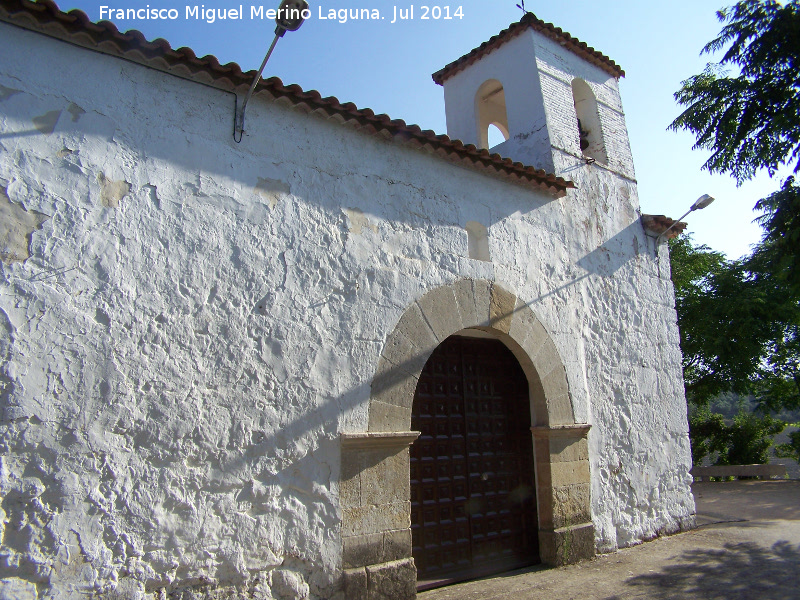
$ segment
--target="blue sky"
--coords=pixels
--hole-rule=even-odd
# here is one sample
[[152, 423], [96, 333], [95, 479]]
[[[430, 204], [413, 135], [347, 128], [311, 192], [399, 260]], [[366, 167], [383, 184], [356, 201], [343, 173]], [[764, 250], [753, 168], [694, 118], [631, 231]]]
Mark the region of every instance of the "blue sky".
[[[643, 212], [680, 217], [701, 194], [709, 193], [718, 200], [707, 209], [691, 214], [687, 221], [695, 239], [736, 259], [760, 238], [760, 229], [753, 222], [755, 201], [779, 188], [780, 180], [763, 175], [739, 188], [729, 176], [708, 174], [700, 169], [708, 154], [691, 150], [693, 139], [689, 134], [669, 132], [665, 128], [681, 112], [672, 97], [683, 79], [701, 71], [710, 58], [699, 55], [701, 47], [721, 29], [714, 12], [729, 3], [724, 0], [674, 0], [660, 3], [637, 0], [565, 0], [559, 1], [527, 0], [526, 8], [612, 58], [626, 71], [621, 87]], [[356, 104], [446, 134], [443, 89], [432, 82], [430, 74], [479, 45], [522, 16], [514, 0], [470, 0], [426, 5], [450, 8], [452, 16], [460, 6], [463, 18], [421, 20], [424, 3], [414, 3], [416, 19], [391, 23], [395, 7], [406, 10], [412, 3], [381, 0], [311, 0], [312, 17], [298, 32], [288, 33], [280, 42], [264, 74]], [[185, 18], [186, 6], [197, 6], [192, 1], [86, 0], [60, 0], [62, 10], [78, 8], [94, 20], [100, 20], [100, 8], [178, 8], [181, 16], [176, 20], [113, 20], [120, 30], [139, 29], [149, 39], [163, 37], [174, 47], [189, 46], [200, 56], [213, 53], [222, 63], [237, 62], [244, 70], [257, 69], [273, 37], [274, 23], [249, 19], [250, 8], [259, 2], [206, 0], [198, 5], [208, 8], [233, 8], [244, 5], [245, 19], [213, 22]], [[378, 8], [385, 17], [382, 21], [340, 21], [318, 19], [319, 8], [325, 13], [332, 8]], [[276, 8], [280, 0], [266, 0], [264, 8]]]

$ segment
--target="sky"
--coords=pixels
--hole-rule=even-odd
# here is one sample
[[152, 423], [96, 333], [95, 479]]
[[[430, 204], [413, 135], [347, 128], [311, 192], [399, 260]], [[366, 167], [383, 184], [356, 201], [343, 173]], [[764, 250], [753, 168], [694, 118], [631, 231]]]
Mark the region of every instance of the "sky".
[[[700, 72], [714, 56], [700, 55], [701, 48], [721, 30], [715, 11], [730, 3], [725, 0], [672, 0], [666, 3], [637, 0], [527, 0], [525, 8], [608, 56], [627, 72], [620, 85], [634, 161], [642, 212], [678, 218], [704, 193], [716, 197], [716, 203], [686, 218], [692, 238], [734, 259], [746, 254], [761, 234], [753, 208], [757, 200], [779, 189], [782, 173], [772, 179], [765, 173], [739, 187], [729, 175], [711, 175], [701, 169], [709, 152], [691, 149], [695, 140], [690, 133], [666, 131], [668, 126], [681, 111], [673, 96], [684, 79]], [[288, 32], [279, 42], [264, 74], [348, 102], [446, 134], [443, 88], [433, 83], [430, 75], [523, 17], [516, 0], [466, 0], [444, 4], [395, 2], [391, 0], [310, 0], [311, 18], [296, 32]], [[274, 36], [274, 22], [251, 18], [251, 7], [277, 8], [279, 1], [209, 0], [201, 3], [149, 0], [59, 0], [61, 10], [81, 9], [94, 21], [101, 19], [101, 7], [177, 9], [178, 19], [123, 20], [110, 18], [120, 30], [138, 29], [149, 39], [164, 38], [175, 48], [189, 46], [198, 56], [213, 55], [222, 63], [236, 62], [245, 70], [258, 69]], [[186, 6], [210, 9], [243, 7], [244, 19], [209, 21], [186, 16]], [[330, 9], [377, 8], [384, 18], [380, 20], [321, 19]], [[392, 21], [396, 12], [414, 6], [414, 19]]]

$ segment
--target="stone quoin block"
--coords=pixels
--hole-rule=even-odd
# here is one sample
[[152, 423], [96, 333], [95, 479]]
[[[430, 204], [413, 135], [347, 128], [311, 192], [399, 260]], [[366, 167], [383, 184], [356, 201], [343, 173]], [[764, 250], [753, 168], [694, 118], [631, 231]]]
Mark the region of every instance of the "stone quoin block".
[[368, 580], [366, 568], [362, 568], [345, 569], [343, 573], [343, 587], [345, 596], [345, 600], [369, 600]]
[[551, 531], [540, 531], [539, 535], [540, 547], [540, 557], [543, 563], [552, 566], [558, 566], [570, 564], [586, 559], [591, 558], [595, 555], [594, 528], [593, 524], [587, 523], [558, 529]]
[[369, 450], [363, 452], [364, 467], [361, 472], [361, 506], [374, 505], [390, 503], [408, 499], [410, 494], [409, 479], [409, 453], [408, 448], [397, 449], [391, 448], [386, 450], [381, 449]]
[[412, 557], [411, 529], [385, 531], [381, 533], [343, 537], [343, 563], [345, 568], [353, 568], [407, 559]]
[[553, 500], [553, 528], [559, 528], [591, 522], [591, 487], [590, 482], [552, 488]]
[[354, 535], [346, 535], [343, 531], [343, 567], [348, 568], [364, 567], [367, 565], [385, 562], [384, 551], [384, 532], [368, 534]]
[[410, 527], [410, 502], [395, 502], [384, 504], [364, 505], [343, 510], [343, 524], [342, 532], [343, 536], [350, 536], [365, 535], [393, 530], [405, 529]]
[[536, 440], [537, 444], [541, 441], [549, 447], [550, 458], [550, 462], [564, 462], [583, 461], [588, 460], [589, 456], [588, 445], [588, 440], [584, 438], [577, 439], [565, 437], [554, 437], [548, 439]]
[[400, 530], [388, 531], [384, 532], [384, 561], [396, 561], [412, 557], [412, 533], [410, 528]]
[[416, 596], [416, 570], [413, 559], [406, 559], [367, 567], [369, 600], [413, 600]]

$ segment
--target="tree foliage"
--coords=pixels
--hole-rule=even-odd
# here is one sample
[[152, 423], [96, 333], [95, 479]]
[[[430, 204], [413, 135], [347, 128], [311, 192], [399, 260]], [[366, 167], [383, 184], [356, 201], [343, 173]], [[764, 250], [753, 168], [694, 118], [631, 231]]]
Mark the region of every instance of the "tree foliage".
[[760, 272], [758, 260], [752, 257], [739, 261], [731, 261], [706, 246], [694, 246], [688, 236], [681, 236], [670, 242], [670, 252], [683, 359], [684, 376], [687, 398], [696, 405], [706, 405], [713, 397], [725, 392], [754, 395], [758, 406], [762, 411], [800, 408], [800, 305], [768, 268]]
[[776, 279], [776, 283], [785, 285], [793, 295], [800, 297], [800, 186], [796, 185], [794, 177], [789, 177], [783, 184], [782, 189], [759, 201], [756, 205], [756, 209], [764, 212], [757, 220], [765, 232], [761, 242], [755, 251], [751, 260], [755, 271], [762, 272], [770, 272]]
[[[758, 201], [755, 208], [762, 213], [758, 220], [765, 234], [750, 256], [734, 262], [704, 246], [694, 246], [686, 236], [673, 241], [671, 251], [687, 398], [694, 407], [691, 425], [695, 459], [716, 451], [721, 462], [755, 462], [767, 452], [766, 438], [784, 425], [767, 414], [800, 408], [800, 188], [790, 176], [776, 193]], [[669, 127], [674, 130], [685, 129], [696, 135], [696, 147], [712, 152], [704, 167], [707, 171], [730, 173], [740, 184], [764, 169], [772, 176], [784, 165], [800, 172], [800, 0], [743, 0], [716, 13], [723, 26], [718, 36], [703, 47], [703, 53], [723, 53], [720, 61], [708, 64], [704, 72], [687, 79], [674, 97], [685, 109]], [[731, 426], [707, 409], [710, 399], [724, 392], [754, 395], [760, 416], [748, 417], [741, 411]], [[800, 434], [779, 449], [784, 456], [800, 457]]]
[[[778, 445], [776, 448], [776, 455], [780, 458], [790, 458], [800, 463], [800, 429], [789, 434], [790, 441], [787, 443]], [[795, 425], [800, 427], [800, 424]]]
[[739, 183], [751, 178], [758, 170], [765, 169], [772, 175], [784, 164], [794, 163], [794, 172], [800, 171], [800, 80], [797, 73], [800, 68], [800, 0], [779, 3], [773, 0], [744, 0], [716, 14], [724, 25], [719, 35], [702, 49], [705, 54], [725, 50], [720, 62], [708, 64], [704, 72], [684, 81], [675, 98], [685, 109], [670, 126], [673, 130], [686, 129], [696, 136], [695, 148], [710, 149], [711, 155], [703, 167], [712, 172], [724, 172], [733, 175]]
[[[711, 172], [730, 173], [740, 184], [764, 168], [771, 176], [784, 166], [792, 166], [796, 174], [800, 169], [800, 0], [777, 2], [773, 0], [743, 0], [717, 14], [723, 26], [718, 36], [703, 47], [703, 53], [724, 52], [719, 62], [709, 63], [704, 72], [684, 81], [675, 98], [685, 109], [669, 127], [674, 130], [685, 129], [696, 135], [695, 147], [712, 151], [703, 168]], [[754, 258], [760, 263], [759, 270], [768, 264], [780, 282], [789, 287], [794, 294], [800, 295], [800, 188], [790, 176], [779, 191], [757, 202], [756, 209], [763, 213], [758, 220], [766, 232]]]
[[694, 464], [700, 464], [706, 456], [712, 457], [717, 465], [766, 464], [769, 460], [769, 451], [773, 444], [773, 437], [784, 430], [786, 423], [768, 415], [758, 415], [741, 410], [730, 423], [726, 423], [722, 415], [710, 412], [707, 408], [701, 408], [690, 415], [690, 433], [692, 441], [692, 455]]

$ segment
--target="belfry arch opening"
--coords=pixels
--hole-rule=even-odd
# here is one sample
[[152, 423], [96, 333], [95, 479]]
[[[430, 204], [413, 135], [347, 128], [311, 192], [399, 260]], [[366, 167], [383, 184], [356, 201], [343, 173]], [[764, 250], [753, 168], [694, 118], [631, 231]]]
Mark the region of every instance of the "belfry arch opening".
[[572, 82], [573, 99], [577, 118], [577, 125], [580, 143], [580, 149], [584, 157], [593, 159], [603, 164], [607, 163], [607, 155], [603, 137], [596, 98], [588, 84], [581, 79], [576, 78]]
[[[487, 149], [509, 139], [509, 133], [505, 94], [502, 83], [494, 78], [483, 83], [479, 88], [476, 94], [475, 101], [477, 120], [479, 147]], [[490, 127], [492, 127], [492, 135], [490, 136]]]
[[442, 342], [428, 359], [417, 384], [412, 407], [411, 429], [422, 432], [410, 450], [411, 523], [413, 555], [418, 572], [418, 590], [529, 566], [539, 562], [539, 533], [529, 388], [527, 377], [516, 357], [500, 340], [480, 330], [462, 330]]

